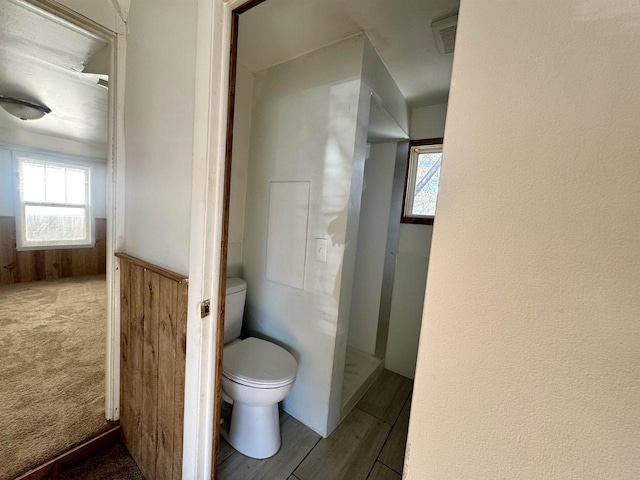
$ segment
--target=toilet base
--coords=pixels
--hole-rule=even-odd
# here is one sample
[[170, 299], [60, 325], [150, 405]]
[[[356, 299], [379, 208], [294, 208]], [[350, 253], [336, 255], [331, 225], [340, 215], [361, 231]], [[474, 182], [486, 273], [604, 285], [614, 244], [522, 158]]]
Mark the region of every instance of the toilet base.
[[222, 435], [234, 449], [246, 456], [257, 459], [263, 459], [268, 458], [276, 454], [280, 448], [281, 442], [278, 405], [274, 404], [263, 406], [247, 405], [236, 400], [233, 405], [229, 429], [221, 428]]

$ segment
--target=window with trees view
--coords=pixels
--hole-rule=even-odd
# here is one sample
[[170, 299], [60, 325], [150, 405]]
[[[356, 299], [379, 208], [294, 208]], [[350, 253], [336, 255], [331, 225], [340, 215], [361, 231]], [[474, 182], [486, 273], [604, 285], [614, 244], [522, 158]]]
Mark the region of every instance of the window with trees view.
[[94, 242], [91, 210], [90, 167], [21, 157], [18, 161], [18, 184], [19, 198], [16, 215], [17, 249], [55, 248], [93, 246]]
[[406, 183], [402, 223], [413, 223], [432, 224], [435, 216], [442, 158], [442, 139], [434, 139], [411, 143]]

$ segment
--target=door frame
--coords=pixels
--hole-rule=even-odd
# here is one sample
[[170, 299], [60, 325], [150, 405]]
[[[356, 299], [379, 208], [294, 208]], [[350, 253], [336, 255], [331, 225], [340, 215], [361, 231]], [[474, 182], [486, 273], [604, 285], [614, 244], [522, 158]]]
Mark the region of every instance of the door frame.
[[125, 23], [120, 17], [116, 18], [115, 27], [116, 31], [110, 29], [53, 0], [19, 0], [20, 3], [33, 6], [72, 25], [99, 37], [108, 43], [111, 54], [108, 96], [108, 131], [107, 188], [107, 223], [106, 268], [107, 290], [105, 367], [105, 418], [113, 422], [119, 419], [120, 413], [120, 297], [119, 263], [113, 253], [123, 248], [124, 234], [125, 163], [124, 148], [124, 80], [126, 48]]
[[[228, 217], [231, 145], [233, 125], [233, 90], [229, 85], [235, 85], [235, 54], [237, 35], [238, 15], [266, 0], [199, 0], [196, 48], [196, 63], [193, 166], [189, 276], [189, 302], [187, 331], [183, 460], [183, 478], [202, 479], [217, 478], [217, 462], [219, 446], [223, 339], [224, 319], [226, 276], [226, 259], [228, 239]], [[199, 301], [210, 299], [211, 314], [201, 318]]]

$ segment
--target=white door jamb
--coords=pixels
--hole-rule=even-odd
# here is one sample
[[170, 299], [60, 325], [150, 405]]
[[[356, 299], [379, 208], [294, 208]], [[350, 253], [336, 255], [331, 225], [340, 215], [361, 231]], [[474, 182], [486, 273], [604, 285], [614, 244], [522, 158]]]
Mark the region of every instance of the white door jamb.
[[[196, 58], [194, 141], [190, 244], [189, 279], [184, 431], [183, 458], [183, 479], [210, 480], [212, 472], [213, 423], [215, 402], [215, 389], [218, 294], [222, 236], [227, 107], [229, 83], [229, 72], [232, 11], [249, 0], [199, 0]], [[203, 319], [199, 316], [198, 303], [206, 299], [211, 299], [211, 314]]]

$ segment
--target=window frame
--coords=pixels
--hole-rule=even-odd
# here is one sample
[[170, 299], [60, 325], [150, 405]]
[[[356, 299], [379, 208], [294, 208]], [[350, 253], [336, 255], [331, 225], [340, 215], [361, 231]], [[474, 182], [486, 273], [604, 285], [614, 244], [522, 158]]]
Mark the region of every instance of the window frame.
[[[76, 161], [65, 157], [57, 157], [29, 152], [14, 152], [14, 161], [15, 183], [14, 187], [15, 195], [14, 205], [16, 228], [16, 251], [93, 248], [95, 246], [95, 219], [93, 214], [92, 189], [92, 183], [93, 169], [89, 162]], [[85, 170], [85, 203], [79, 204], [49, 202], [45, 201], [41, 202], [27, 201], [23, 200], [22, 171], [22, 166], [25, 162], [35, 164], [80, 170]], [[24, 226], [26, 221], [26, 206], [37, 206], [71, 208], [84, 208], [87, 221], [87, 228], [88, 240], [82, 243], [63, 241], [42, 241], [36, 242], [27, 240]]]
[[410, 181], [409, 177], [415, 170], [414, 162], [412, 156], [415, 147], [428, 146], [443, 146], [444, 138], [441, 137], [437, 138], [413, 140], [410, 140], [408, 157], [406, 166], [404, 187], [402, 203], [402, 210], [401, 223], [410, 224], [433, 225], [434, 223], [435, 215], [431, 216], [424, 216], [406, 215], [406, 209], [408, 205], [409, 187], [415, 185], [415, 179]]

